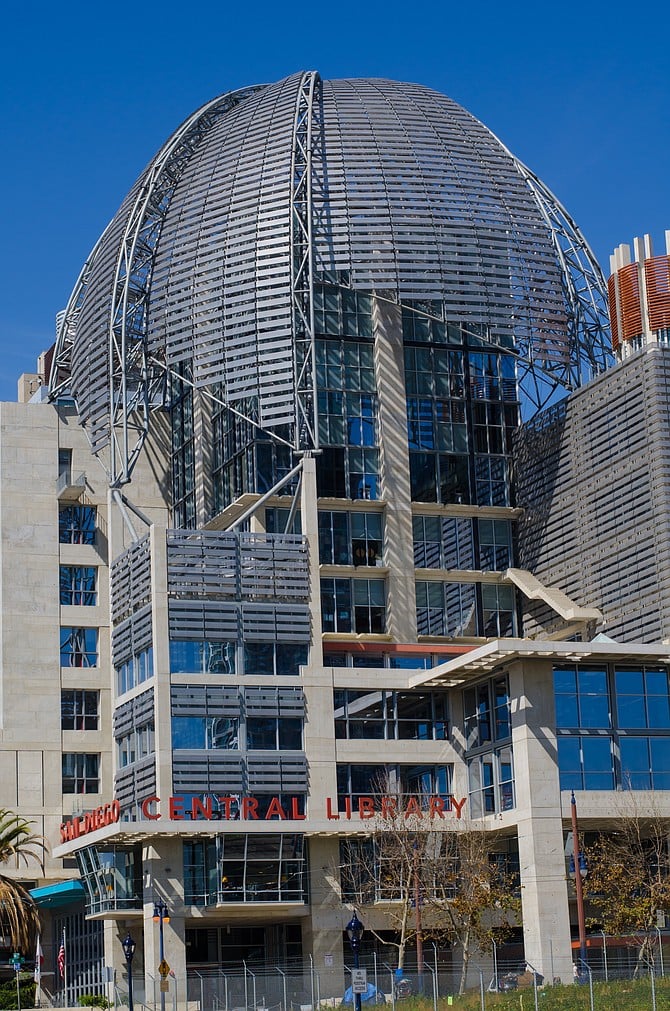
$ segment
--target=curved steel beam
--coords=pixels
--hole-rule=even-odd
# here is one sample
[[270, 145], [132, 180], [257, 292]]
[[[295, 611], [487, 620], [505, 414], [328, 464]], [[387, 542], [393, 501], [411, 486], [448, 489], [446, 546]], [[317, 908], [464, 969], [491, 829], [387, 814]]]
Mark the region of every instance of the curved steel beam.
[[154, 255], [174, 190], [195, 149], [219, 119], [262, 86], [253, 86], [225, 94], [204, 105], [185, 121], [159, 152], [147, 170], [129, 213], [120, 246], [115, 273], [109, 331], [109, 356], [110, 444], [109, 479], [112, 488], [127, 483], [147, 435], [151, 408], [165, 404], [164, 373], [152, 368], [147, 343], [147, 309]]
[[290, 250], [295, 398], [295, 422], [294, 441], [295, 449], [301, 451], [315, 449], [319, 446], [316, 383], [314, 360], [315, 335], [313, 299], [313, 230], [312, 181], [315, 152], [321, 148], [322, 123], [321, 110], [321, 77], [313, 70], [302, 75], [296, 102], [292, 144], [290, 213], [291, 217], [291, 246]]

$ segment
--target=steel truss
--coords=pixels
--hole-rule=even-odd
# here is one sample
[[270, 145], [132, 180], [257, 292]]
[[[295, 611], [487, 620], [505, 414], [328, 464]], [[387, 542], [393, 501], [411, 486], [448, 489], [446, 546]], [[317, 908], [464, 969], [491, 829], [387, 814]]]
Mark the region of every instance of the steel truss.
[[[262, 86], [254, 86], [223, 95], [206, 104], [189, 117], [158, 153], [144, 175], [128, 215], [116, 264], [109, 321], [109, 426], [110, 450], [107, 470], [110, 487], [115, 488], [129, 482], [132, 470], [147, 437], [151, 409], [166, 406], [167, 390], [165, 371], [152, 363], [147, 336], [147, 310], [154, 256], [172, 195], [193, 152], [219, 119]], [[58, 335], [50, 383], [52, 397], [63, 391], [69, 378], [70, 358], [79, 310], [104, 234], [85, 265], [67, 307]]]
[[292, 146], [290, 211], [291, 227], [291, 246], [290, 250], [294, 361], [295, 401], [296, 406], [294, 440], [295, 449], [301, 451], [319, 448], [319, 440], [316, 410], [315, 334], [313, 300], [313, 219], [312, 186], [314, 162], [323, 145], [323, 127], [321, 97], [321, 79], [317, 72], [306, 72], [301, 78], [296, 103]]
[[83, 266], [73, 290], [58, 328], [54, 352], [49, 379], [49, 391], [52, 398], [56, 398], [65, 392], [69, 385], [71, 364], [71, 355], [82, 305], [92, 268], [104, 239], [107, 230], [104, 231]]
[[572, 391], [610, 367], [614, 363], [609, 333], [607, 287], [603, 273], [587, 241], [565, 208], [544, 183], [521, 162], [508, 152], [536, 198], [537, 204], [549, 227], [560, 266], [567, 312], [567, 361], [540, 355], [531, 347], [518, 346], [519, 384], [523, 397], [534, 413], [554, 401], [558, 392]]

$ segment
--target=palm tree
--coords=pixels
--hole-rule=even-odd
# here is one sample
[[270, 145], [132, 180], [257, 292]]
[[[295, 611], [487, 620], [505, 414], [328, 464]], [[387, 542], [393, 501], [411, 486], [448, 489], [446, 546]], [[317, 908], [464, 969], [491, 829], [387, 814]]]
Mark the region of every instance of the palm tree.
[[[30, 951], [40, 930], [40, 924], [38, 908], [28, 890], [12, 878], [0, 873], [0, 931], [17, 951]], [[5, 808], [0, 808], [0, 865], [6, 865], [11, 859], [18, 864], [28, 864], [32, 859], [42, 864], [46, 848], [45, 840], [31, 831], [31, 823]]]

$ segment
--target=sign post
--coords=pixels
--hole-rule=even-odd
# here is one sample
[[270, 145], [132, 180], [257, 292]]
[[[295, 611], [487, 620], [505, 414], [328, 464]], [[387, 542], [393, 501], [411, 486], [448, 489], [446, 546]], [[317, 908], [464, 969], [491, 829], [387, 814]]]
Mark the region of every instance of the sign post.
[[19, 1011], [21, 1011], [20, 982], [20, 972], [25, 960], [23, 956], [18, 952], [14, 952], [11, 957], [10, 963], [15, 972], [16, 976], [17, 1007]]
[[367, 991], [367, 970], [363, 968], [355, 968], [351, 970], [352, 988], [353, 994], [359, 994], [364, 995]]

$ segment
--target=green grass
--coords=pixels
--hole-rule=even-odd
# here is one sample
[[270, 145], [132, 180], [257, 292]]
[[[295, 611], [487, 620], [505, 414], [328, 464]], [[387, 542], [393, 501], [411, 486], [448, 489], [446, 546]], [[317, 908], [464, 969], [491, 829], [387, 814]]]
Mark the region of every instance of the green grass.
[[[594, 1008], [598, 1011], [650, 1011], [652, 1004], [650, 980], [645, 979], [638, 981], [623, 980], [611, 983], [594, 983]], [[538, 988], [538, 1011], [577, 1011], [590, 1009], [589, 986], [568, 985]], [[535, 1007], [533, 987], [506, 994], [485, 993], [485, 1011], [533, 1011]], [[481, 1011], [481, 999], [479, 991], [470, 991], [462, 997], [454, 996], [450, 1005], [444, 996], [438, 1000], [438, 1011], [449, 1011], [452, 1007], [461, 1011]], [[656, 979], [656, 1005], [659, 1010], [670, 1011], [670, 978]], [[433, 1002], [415, 998], [396, 1002], [396, 1011], [432, 1011]]]

